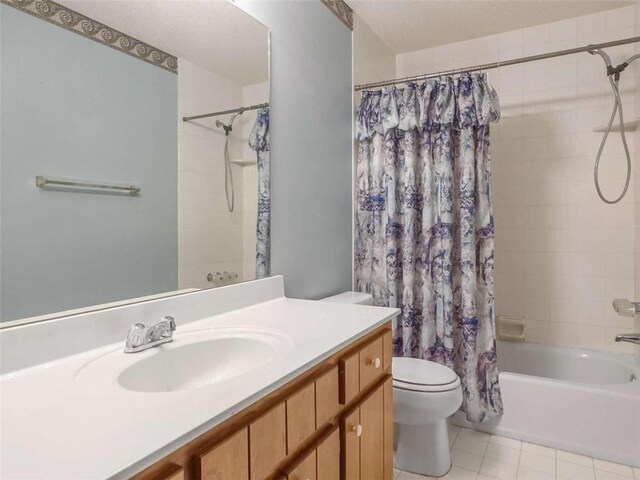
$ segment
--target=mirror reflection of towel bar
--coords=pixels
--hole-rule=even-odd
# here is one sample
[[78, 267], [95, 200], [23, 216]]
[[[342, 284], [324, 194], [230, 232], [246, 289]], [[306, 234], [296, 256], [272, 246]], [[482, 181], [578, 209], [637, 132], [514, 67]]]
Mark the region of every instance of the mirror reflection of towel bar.
[[62, 179], [47, 178], [43, 176], [36, 176], [35, 179], [36, 186], [40, 188], [53, 187], [63, 187], [70, 190], [94, 190], [101, 191], [105, 193], [111, 192], [116, 193], [127, 193], [132, 196], [140, 194], [141, 188], [133, 185], [126, 185], [104, 184], [78, 181]]

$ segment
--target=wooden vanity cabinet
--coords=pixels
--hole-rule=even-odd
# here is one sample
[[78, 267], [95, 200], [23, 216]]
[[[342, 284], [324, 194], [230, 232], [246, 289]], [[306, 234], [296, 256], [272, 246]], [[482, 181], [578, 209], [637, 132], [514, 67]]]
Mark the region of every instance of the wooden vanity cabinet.
[[139, 480], [392, 480], [393, 416], [391, 365], [391, 329], [389, 323], [356, 341], [288, 383], [133, 477]]

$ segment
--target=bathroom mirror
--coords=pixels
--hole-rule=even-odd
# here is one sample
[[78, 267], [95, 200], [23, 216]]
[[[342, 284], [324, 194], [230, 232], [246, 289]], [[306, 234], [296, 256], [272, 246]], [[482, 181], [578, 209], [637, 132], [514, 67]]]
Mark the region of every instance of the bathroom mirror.
[[59, 0], [2, 0], [0, 7], [0, 303], [0, 328], [115, 305], [255, 279], [269, 275], [269, 30], [231, 2], [179, 0]]

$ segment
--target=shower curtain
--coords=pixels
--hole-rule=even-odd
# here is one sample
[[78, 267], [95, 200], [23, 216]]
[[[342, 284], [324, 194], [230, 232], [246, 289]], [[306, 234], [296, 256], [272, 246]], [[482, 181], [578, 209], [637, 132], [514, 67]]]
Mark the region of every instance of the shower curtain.
[[249, 137], [249, 146], [257, 153], [258, 187], [258, 200], [256, 248], [256, 279], [263, 278], [270, 276], [270, 194], [269, 121], [269, 107], [258, 111], [256, 119]]
[[494, 251], [489, 132], [489, 124], [498, 121], [500, 115], [497, 96], [482, 74], [466, 74], [457, 78], [445, 77], [399, 88], [391, 87], [378, 91], [364, 91], [357, 113], [357, 137], [358, 142], [355, 229], [355, 289], [373, 294], [376, 304], [401, 308], [401, 313], [394, 326], [394, 356], [422, 358], [443, 364], [455, 370], [462, 380], [463, 408], [469, 421], [476, 422], [502, 413], [495, 348], [493, 271]]

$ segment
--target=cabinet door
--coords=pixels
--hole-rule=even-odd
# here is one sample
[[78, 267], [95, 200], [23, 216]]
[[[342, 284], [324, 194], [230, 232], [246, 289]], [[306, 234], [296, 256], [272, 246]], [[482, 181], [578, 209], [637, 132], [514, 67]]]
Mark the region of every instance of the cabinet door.
[[360, 422], [361, 426], [360, 447], [360, 478], [363, 480], [384, 480], [384, 386], [382, 385], [360, 405]]
[[286, 402], [287, 430], [287, 453], [290, 454], [306, 439], [313, 434], [316, 428], [315, 393], [315, 384], [312, 382], [288, 398]]
[[355, 409], [352, 413], [342, 419], [340, 431], [341, 437], [340, 466], [342, 480], [358, 480], [361, 478], [360, 473], [360, 435], [362, 430], [360, 423], [360, 409]]
[[317, 480], [316, 469], [316, 451], [314, 451], [304, 459], [287, 477], [288, 480]]
[[250, 455], [250, 476], [251, 480], [262, 480], [273, 475], [279, 462], [283, 460], [286, 456], [286, 424], [285, 403], [280, 403], [252, 423], [249, 427], [250, 445], [249, 449]]
[[244, 428], [226, 440], [201, 454], [195, 456], [199, 466], [201, 480], [249, 480], [248, 435], [248, 429]]
[[393, 392], [392, 379], [388, 378], [384, 384], [384, 466], [384, 480], [393, 480], [393, 436], [394, 432], [393, 425]]
[[315, 380], [316, 400], [316, 427], [320, 428], [334, 416], [339, 409], [339, 382], [338, 367], [336, 366]]
[[339, 430], [337, 429], [317, 447], [317, 480], [340, 480], [340, 439]]

